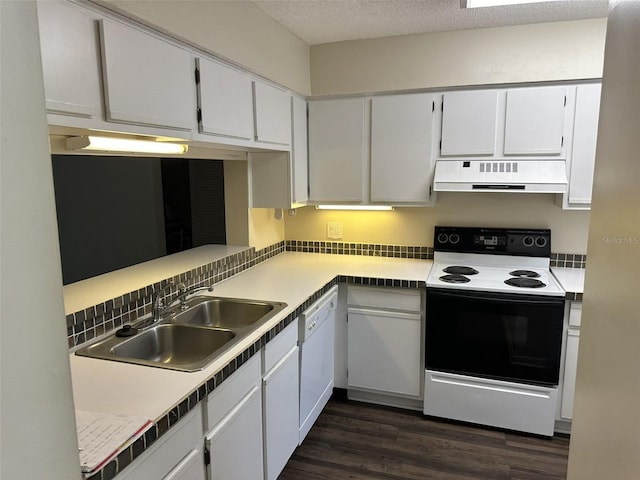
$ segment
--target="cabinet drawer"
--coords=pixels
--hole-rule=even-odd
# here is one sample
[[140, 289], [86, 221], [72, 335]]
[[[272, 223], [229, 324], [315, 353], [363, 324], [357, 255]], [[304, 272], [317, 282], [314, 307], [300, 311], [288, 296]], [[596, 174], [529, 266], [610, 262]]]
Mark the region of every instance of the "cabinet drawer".
[[415, 312], [420, 312], [421, 308], [421, 298], [420, 291], [415, 289], [380, 288], [370, 287], [355, 287], [349, 286], [347, 304], [354, 306], [364, 306], [391, 309], [403, 310]]
[[195, 456], [200, 456], [199, 447], [202, 441], [202, 408], [196, 407], [182, 420], [164, 436], [159, 439], [154, 445], [121, 474], [116, 476], [116, 480], [154, 480], [166, 477], [171, 478], [171, 474], [180, 470], [181, 466]]
[[263, 374], [267, 373], [279, 360], [297, 344], [298, 336], [298, 319], [296, 319], [281, 332], [270, 342], [262, 350], [263, 370]]
[[260, 355], [254, 355], [249, 361], [238, 370], [209, 396], [207, 400], [207, 425], [209, 429], [215, 427], [238, 403], [251, 389], [255, 385], [259, 385], [261, 380], [261, 359]]
[[571, 302], [569, 314], [569, 326], [574, 327], [580, 327], [581, 323], [582, 307], [582, 302]]

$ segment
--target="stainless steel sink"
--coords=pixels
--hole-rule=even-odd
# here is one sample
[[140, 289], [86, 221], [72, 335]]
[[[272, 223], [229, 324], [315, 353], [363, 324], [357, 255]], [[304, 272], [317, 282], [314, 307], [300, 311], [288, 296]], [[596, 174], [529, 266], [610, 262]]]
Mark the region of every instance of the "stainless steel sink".
[[176, 313], [170, 318], [173, 323], [237, 329], [251, 326], [262, 319], [280, 304], [269, 302], [223, 298], [201, 297], [187, 302], [187, 309]]
[[130, 337], [120, 337], [113, 335], [76, 351], [76, 355], [136, 364], [185, 371], [201, 370], [223, 353], [227, 351], [286, 307], [286, 303], [204, 296], [189, 298], [183, 307], [178, 306], [167, 311], [165, 317], [158, 323], [142, 330]]

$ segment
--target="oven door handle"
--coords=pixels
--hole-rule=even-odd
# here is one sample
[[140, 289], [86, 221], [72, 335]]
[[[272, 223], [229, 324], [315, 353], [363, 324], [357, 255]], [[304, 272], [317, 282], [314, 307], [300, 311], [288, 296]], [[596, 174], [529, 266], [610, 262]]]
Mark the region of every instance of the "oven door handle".
[[440, 289], [427, 289], [427, 302], [430, 294], [440, 297], [443, 297], [459, 299], [484, 300], [522, 304], [548, 305], [552, 306], [560, 304], [564, 304], [564, 297], [554, 297], [534, 295], [528, 295], [505, 293], [481, 292], [465, 292], [461, 291], [457, 292], [445, 292]]

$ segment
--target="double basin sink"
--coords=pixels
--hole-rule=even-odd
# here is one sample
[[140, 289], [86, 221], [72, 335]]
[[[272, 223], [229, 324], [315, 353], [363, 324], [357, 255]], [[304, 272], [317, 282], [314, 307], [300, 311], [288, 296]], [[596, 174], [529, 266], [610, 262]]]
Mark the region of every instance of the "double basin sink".
[[183, 371], [194, 371], [201, 370], [214, 360], [237, 344], [286, 307], [286, 303], [204, 296], [195, 296], [188, 299], [185, 304], [168, 310], [159, 322], [128, 337], [120, 337], [115, 334], [95, 343], [76, 351], [76, 355]]

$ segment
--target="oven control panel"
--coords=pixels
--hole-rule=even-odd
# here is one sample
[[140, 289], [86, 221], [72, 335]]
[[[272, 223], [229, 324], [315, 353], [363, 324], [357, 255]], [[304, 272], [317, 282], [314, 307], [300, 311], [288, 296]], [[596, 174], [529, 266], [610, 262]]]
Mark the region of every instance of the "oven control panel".
[[435, 226], [434, 251], [441, 251], [465, 253], [481, 253], [530, 256], [535, 257], [550, 257], [551, 251], [551, 231], [547, 229], [511, 229], [468, 227], [457, 227]]

